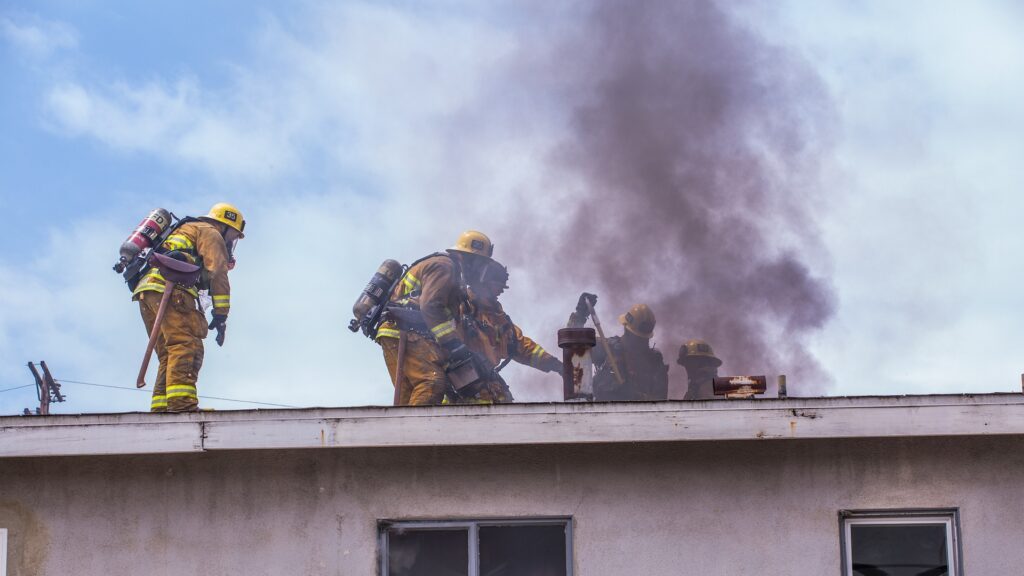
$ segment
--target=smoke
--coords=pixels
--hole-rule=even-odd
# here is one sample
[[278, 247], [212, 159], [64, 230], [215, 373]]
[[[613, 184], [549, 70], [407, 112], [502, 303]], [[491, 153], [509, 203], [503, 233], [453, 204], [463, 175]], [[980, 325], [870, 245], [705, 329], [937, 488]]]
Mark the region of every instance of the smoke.
[[[673, 398], [685, 392], [685, 372], [674, 363], [679, 345], [691, 338], [705, 338], [725, 362], [721, 373], [788, 374], [802, 395], [823, 392], [830, 379], [808, 350], [809, 342], [834, 314], [837, 301], [828, 282], [812, 270], [828, 262], [813, 222], [823, 200], [818, 177], [830, 155], [836, 118], [821, 81], [798, 55], [767, 42], [742, 24], [740, 15], [712, 2], [671, 0], [636, 2], [608, 0], [587, 4], [572, 33], [524, 55], [538, 80], [531, 86], [565, 114], [567, 130], [548, 160], [545, 186], [560, 202], [554, 225], [548, 219], [528, 232], [553, 257], [538, 262], [538, 248], [509, 256], [513, 265], [546, 267], [546, 282], [534, 290], [595, 287], [607, 332], [618, 332], [614, 319], [631, 304], [646, 301], [657, 315], [656, 338], [670, 366]], [[524, 236], [523, 222], [538, 221], [524, 216], [515, 218], [516, 236]]]

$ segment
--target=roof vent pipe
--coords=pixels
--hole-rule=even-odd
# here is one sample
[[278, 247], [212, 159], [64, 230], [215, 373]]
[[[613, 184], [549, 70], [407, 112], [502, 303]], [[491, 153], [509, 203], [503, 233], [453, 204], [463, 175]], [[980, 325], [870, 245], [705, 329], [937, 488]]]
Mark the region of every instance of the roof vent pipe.
[[558, 331], [558, 345], [563, 351], [563, 396], [565, 401], [576, 400], [593, 400], [593, 363], [590, 350], [596, 345], [596, 334], [594, 328], [563, 328]]

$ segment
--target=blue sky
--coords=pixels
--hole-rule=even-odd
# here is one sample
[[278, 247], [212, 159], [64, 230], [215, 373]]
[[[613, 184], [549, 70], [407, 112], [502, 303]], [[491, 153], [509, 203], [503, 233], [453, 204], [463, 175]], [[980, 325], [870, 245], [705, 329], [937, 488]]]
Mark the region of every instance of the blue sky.
[[[167, 194], [184, 175], [179, 170], [143, 157], [127, 157], [93, 143], [61, 138], [45, 108], [40, 106], [41, 96], [57, 82], [73, 80], [90, 85], [106, 82], [140, 83], [163, 77], [190, 76], [212, 89], [224, 87], [225, 70], [247, 53], [248, 33], [259, 21], [262, 8], [257, 2], [216, 3], [208, 5], [180, 3], [146, 6], [129, 2], [42, 2], [4, 6], [5, 45], [1, 58], [7, 86], [0, 94], [4, 131], [1, 145], [6, 160], [0, 183], [5, 191], [32, 190], [32, 194], [4, 194], [4, 209], [19, 220], [37, 217], [41, 200], [49, 205], [50, 213], [61, 218], [89, 217], [104, 210], [104, 199], [115, 191], [153, 190], [156, 196]], [[39, 242], [19, 235], [19, 250], [30, 249]]]
[[[45, 359], [59, 378], [131, 387], [145, 341], [137, 309], [110, 269], [121, 241], [148, 210], [161, 205], [179, 214], [200, 214], [217, 200], [236, 202], [246, 214], [251, 232], [240, 247], [232, 321], [225, 348], [209, 347], [199, 393], [300, 406], [386, 404], [391, 395], [377, 347], [345, 331], [351, 302], [381, 259], [391, 256], [407, 262], [449, 243], [462, 229], [500, 227], [502, 207], [522, 203], [521, 191], [537, 184], [540, 160], [559, 136], [559, 110], [537, 109], [528, 125], [479, 116], [496, 94], [495, 74], [538, 35], [558, 28], [515, 3], [486, 5], [452, 0], [422, 3], [126, 2], [41, 2], [0, 4], [0, 203], [8, 233], [0, 264], [0, 389], [29, 383], [26, 361]], [[838, 112], [838, 142], [826, 170], [824, 204], [816, 212], [823, 242], [813, 262], [837, 289], [838, 313], [811, 341], [811, 350], [834, 378], [828, 394], [1019, 391], [1023, 337], [1018, 327], [1023, 242], [1018, 230], [1024, 199], [1024, 15], [1013, 2], [792, 2], [774, 6], [738, 5], [737, 19], [805, 60], [822, 79]], [[529, 290], [531, 270], [515, 268], [506, 306], [548, 349], [580, 287], [568, 287], [548, 304]], [[145, 410], [146, 394], [70, 385], [62, 412]], [[512, 370], [520, 399], [556, 398], [558, 379]], [[31, 388], [0, 394], [0, 413], [12, 413], [35, 403]], [[459, 204], [465, 190], [488, 189], [488, 206]], [[530, 199], [540, 215], [556, 210], [552, 197]], [[239, 409], [242, 404], [210, 400], [204, 406]], [[494, 137], [514, 129], [515, 138]]]

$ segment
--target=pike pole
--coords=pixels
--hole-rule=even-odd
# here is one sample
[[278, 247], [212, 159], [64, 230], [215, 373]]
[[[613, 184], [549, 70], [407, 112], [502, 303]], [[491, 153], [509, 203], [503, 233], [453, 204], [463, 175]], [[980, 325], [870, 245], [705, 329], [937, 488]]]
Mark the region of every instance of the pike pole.
[[160, 328], [164, 318], [168, 304], [176, 284], [170, 280], [165, 280], [165, 287], [153, 325], [143, 361], [139, 371], [136, 384], [137, 388], [142, 388], [146, 386], [145, 378], [151, 358], [154, 349], [160, 332]]
[[610, 346], [607, 341], [594, 307], [590, 300], [586, 298], [586, 301], [590, 315], [593, 321], [600, 340], [610, 363], [614, 377], [620, 386], [624, 385], [624, 380], [620, 373], [618, 365]]
[[152, 253], [150, 257], [153, 261], [153, 264], [164, 278], [165, 287], [147, 346], [145, 355], [138, 375], [136, 385], [138, 389], [146, 386], [145, 377], [152, 354], [159, 336], [160, 328], [165, 316], [168, 304], [177, 285], [191, 287], [197, 283], [200, 273], [200, 267], [194, 264], [174, 258], [173, 252], [168, 255], [156, 253]]
[[400, 403], [401, 389], [402, 381], [404, 377], [404, 365], [408, 338], [406, 330], [400, 330], [399, 345], [398, 344], [397, 360], [395, 384], [394, 388], [393, 405], [397, 407]]

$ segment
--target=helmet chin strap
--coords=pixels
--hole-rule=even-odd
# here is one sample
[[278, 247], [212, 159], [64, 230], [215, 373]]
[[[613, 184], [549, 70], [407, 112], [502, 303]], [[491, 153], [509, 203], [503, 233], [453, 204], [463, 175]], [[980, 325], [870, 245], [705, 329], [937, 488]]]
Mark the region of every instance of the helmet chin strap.
[[478, 270], [476, 270], [476, 279], [477, 283], [482, 284], [486, 277], [490, 263], [485, 261], [484, 261], [482, 265], [478, 264], [477, 266]]

